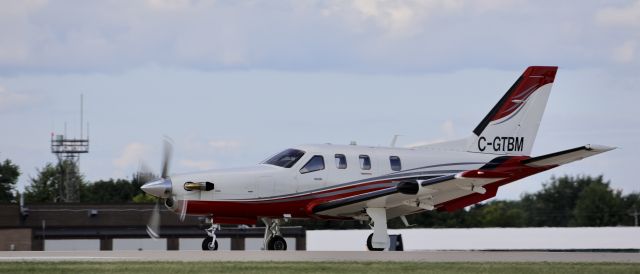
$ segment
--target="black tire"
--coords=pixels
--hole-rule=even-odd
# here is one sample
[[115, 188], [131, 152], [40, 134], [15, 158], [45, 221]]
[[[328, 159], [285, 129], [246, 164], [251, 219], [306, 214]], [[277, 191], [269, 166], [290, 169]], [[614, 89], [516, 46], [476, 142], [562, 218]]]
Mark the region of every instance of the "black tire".
[[287, 245], [286, 241], [283, 237], [276, 235], [277, 236], [273, 236], [268, 242], [267, 249], [269, 250], [284, 251], [287, 249]]
[[214, 251], [218, 249], [218, 244], [217, 239], [213, 244], [213, 245], [211, 244], [213, 240], [213, 238], [211, 237], [207, 237], [203, 240], [202, 245], [202, 250], [207, 251]]
[[373, 248], [372, 243], [373, 232], [368, 236], [367, 241], [367, 247], [369, 251], [382, 251], [385, 249], [383, 248]]

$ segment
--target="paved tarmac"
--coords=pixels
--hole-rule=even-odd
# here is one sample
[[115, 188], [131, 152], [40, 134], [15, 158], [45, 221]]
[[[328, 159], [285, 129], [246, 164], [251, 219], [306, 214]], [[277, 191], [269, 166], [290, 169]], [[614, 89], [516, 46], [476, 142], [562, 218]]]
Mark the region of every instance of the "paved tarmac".
[[288, 251], [284, 252], [268, 251], [215, 251], [211, 252], [197, 251], [12, 251], [0, 251], [0, 262], [13, 261], [191, 261], [214, 262], [218, 261], [241, 262], [263, 262], [267, 261], [282, 262], [303, 262], [307, 261], [324, 262], [350, 261], [367, 262], [378, 261], [401, 262], [615, 262], [640, 263], [640, 253], [573, 252], [514, 252], [480, 251], [423, 251], [389, 252], [341, 251]]

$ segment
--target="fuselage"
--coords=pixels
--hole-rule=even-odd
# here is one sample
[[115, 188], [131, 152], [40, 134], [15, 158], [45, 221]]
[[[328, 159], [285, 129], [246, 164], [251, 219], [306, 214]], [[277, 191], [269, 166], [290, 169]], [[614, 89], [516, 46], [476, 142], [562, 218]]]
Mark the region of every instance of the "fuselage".
[[[176, 198], [187, 202], [186, 214], [212, 216], [221, 222], [234, 223], [254, 223], [258, 217], [270, 217], [281, 218], [286, 215], [295, 218], [316, 218], [310, 210], [313, 205], [326, 201], [361, 193], [365, 193], [392, 186], [404, 178], [421, 178], [426, 179], [481, 167], [495, 157], [494, 155], [435, 149], [418, 149], [323, 144], [319, 145], [302, 145], [283, 151], [285, 157], [277, 161], [278, 154], [262, 163], [251, 167], [215, 170], [204, 172], [175, 175], [171, 177], [172, 191]], [[189, 182], [213, 182], [214, 188], [209, 191], [188, 191], [182, 186]], [[183, 203], [173, 203], [172, 209], [177, 212]], [[287, 150], [292, 157], [286, 158]]]

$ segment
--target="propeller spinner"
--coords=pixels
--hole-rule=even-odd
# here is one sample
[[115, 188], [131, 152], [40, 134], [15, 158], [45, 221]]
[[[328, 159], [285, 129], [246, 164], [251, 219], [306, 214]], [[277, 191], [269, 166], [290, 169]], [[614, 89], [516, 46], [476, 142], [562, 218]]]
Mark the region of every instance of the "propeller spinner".
[[140, 188], [148, 194], [160, 198], [167, 198], [171, 197], [172, 182], [168, 176], [170, 161], [172, 154], [172, 147], [170, 142], [166, 138], [164, 141], [164, 146], [162, 164], [162, 169], [161, 178], [147, 182]]
[[171, 192], [172, 184], [170, 179], [166, 178], [167, 179], [163, 178], [146, 183], [140, 188], [146, 193], [155, 197], [162, 198], [168, 198], [171, 196]]
[[[165, 137], [164, 144], [161, 178], [150, 179], [145, 184], [141, 186], [141, 189], [148, 194], [158, 198], [151, 215], [147, 228], [147, 233], [151, 238], [156, 239], [160, 237], [160, 207], [159, 205], [161, 198], [167, 206], [168, 205], [173, 203], [172, 187], [172, 183], [168, 175], [169, 171], [170, 162], [172, 155], [172, 145]], [[183, 221], [186, 214], [186, 203], [184, 200], [180, 205], [181, 212], [180, 215], [180, 220]], [[145, 172], [142, 174], [150, 174], [149, 172]]]

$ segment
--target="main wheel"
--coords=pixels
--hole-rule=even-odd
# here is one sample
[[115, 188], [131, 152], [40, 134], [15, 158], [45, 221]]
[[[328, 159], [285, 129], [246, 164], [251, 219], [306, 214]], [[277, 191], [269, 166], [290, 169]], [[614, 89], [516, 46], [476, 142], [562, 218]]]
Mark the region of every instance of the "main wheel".
[[382, 251], [385, 249], [383, 248], [374, 248], [372, 245], [372, 241], [373, 233], [372, 233], [368, 236], [367, 241], [367, 247], [369, 251]]
[[284, 238], [280, 236], [276, 235], [275, 234], [268, 242], [267, 249], [270, 250], [274, 250], [283, 251], [287, 249], [287, 244]]
[[214, 251], [218, 249], [218, 244], [217, 240], [215, 241], [214, 242], [212, 237], [207, 237], [203, 240], [202, 245], [202, 250], [207, 251]]

